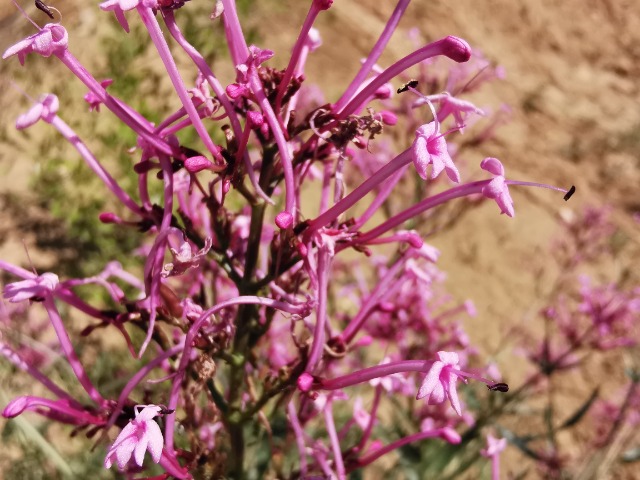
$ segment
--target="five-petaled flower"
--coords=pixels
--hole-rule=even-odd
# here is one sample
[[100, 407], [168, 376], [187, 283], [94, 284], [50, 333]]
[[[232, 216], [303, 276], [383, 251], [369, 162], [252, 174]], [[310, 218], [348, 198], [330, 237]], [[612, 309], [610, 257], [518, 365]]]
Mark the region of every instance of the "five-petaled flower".
[[412, 146], [413, 162], [418, 173], [422, 179], [427, 179], [427, 168], [430, 163], [432, 167], [430, 178], [435, 179], [444, 169], [449, 178], [454, 182], [459, 183], [460, 179], [459, 173], [448, 152], [446, 142], [443, 135], [437, 130], [435, 122], [431, 122], [420, 127], [416, 131], [416, 137]]
[[55, 290], [59, 283], [59, 279], [57, 275], [52, 273], [45, 273], [41, 275], [30, 279], [12, 283], [5, 286], [4, 291], [4, 297], [14, 304], [28, 299], [41, 299]]
[[[164, 440], [159, 426], [153, 419], [161, 414], [162, 408], [155, 405], [137, 405], [135, 408], [135, 418], [126, 426], [122, 430], [109, 450], [105, 459], [104, 464], [105, 468], [109, 469], [112, 465], [115, 458], [119, 468], [123, 471], [133, 455], [135, 462], [138, 466], [142, 466], [145, 452], [149, 451], [154, 462], [158, 463], [161, 457]], [[139, 412], [138, 408], [143, 408]]]
[[510, 195], [504, 175], [504, 168], [501, 162], [497, 158], [487, 157], [480, 164], [481, 168], [495, 175], [494, 179], [482, 189], [482, 193], [486, 198], [495, 199], [502, 212], [510, 217], [514, 217], [515, 213], [513, 205], [513, 201]]
[[454, 352], [439, 351], [437, 355], [439, 359], [433, 363], [421, 385], [417, 395], [416, 399], [426, 398], [428, 404], [438, 404], [443, 402], [447, 397], [458, 415], [462, 415], [461, 408], [456, 389], [456, 383], [458, 376], [456, 371], [460, 370], [458, 365], [459, 359], [458, 354]]

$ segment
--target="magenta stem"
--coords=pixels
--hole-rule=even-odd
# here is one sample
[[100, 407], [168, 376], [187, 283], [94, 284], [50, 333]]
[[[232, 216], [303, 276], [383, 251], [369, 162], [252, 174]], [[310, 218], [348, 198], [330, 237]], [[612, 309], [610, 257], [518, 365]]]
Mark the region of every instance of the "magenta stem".
[[282, 100], [293, 75], [296, 66], [300, 58], [301, 53], [306, 42], [308, 34], [320, 11], [316, 1], [312, 1], [295, 44], [287, 67], [285, 71], [278, 89], [275, 105], [277, 113], [278, 111], [279, 113], [282, 106]]
[[401, 153], [366, 180], [349, 194], [315, 219], [309, 222], [309, 226], [308, 231], [316, 231], [333, 221], [355, 204], [377, 186], [385, 181], [395, 172], [412, 161], [412, 153], [410, 148]]
[[140, 216], [143, 212], [141, 208], [119, 185], [116, 181], [104, 168], [84, 143], [68, 124], [62, 120], [59, 116], [55, 116], [51, 123], [70, 144], [78, 151], [89, 167], [119, 200], [125, 206], [135, 214]]
[[465, 41], [457, 37], [451, 36], [447, 37], [427, 45], [410, 54], [398, 61], [378, 75], [357, 94], [348, 103], [338, 114], [338, 119], [343, 119], [359, 110], [362, 105], [383, 85], [409, 68], [418, 63], [434, 56], [443, 55], [459, 63], [466, 62], [470, 57], [471, 53], [470, 48]]
[[185, 87], [167, 43], [161, 30], [156, 18], [153, 14], [151, 9], [141, 4], [136, 8], [143, 22], [149, 33], [151, 39], [155, 46], [168, 74], [173, 84], [175, 90], [193, 125], [200, 138], [213, 157], [218, 163], [222, 163], [223, 159], [220, 152], [220, 147], [214, 144], [205, 127]]
[[151, 125], [147, 120], [142, 121], [142, 116], [136, 113], [137, 118], [132, 115], [133, 109], [127, 106], [127, 108], [123, 107], [123, 102], [116, 99], [106, 92], [104, 88], [67, 49], [63, 52], [55, 55], [70, 69], [73, 74], [93, 92], [106, 107], [110, 110], [125, 124], [160, 152], [170, 155], [179, 156], [180, 152], [177, 149], [174, 151], [171, 146], [162, 139], [153, 134], [153, 130]]
[[335, 469], [339, 480], [346, 480], [346, 474], [339, 441], [332, 412], [332, 401], [329, 399], [326, 403], [323, 412], [327, 432], [333, 453], [334, 457]]
[[325, 327], [327, 320], [327, 308], [328, 280], [331, 263], [330, 254], [326, 248], [320, 248], [318, 252], [318, 267], [317, 269], [318, 283], [316, 321], [313, 339], [305, 371], [310, 373], [314, 371], [321, 360], [325, 342]]
[[74, 350], [73, 346], [51, 295], [47, 295], [43, 302], [43, 305], [47, 312], [54, 330], [58, 338], [62, 350], [67, 359], [72, 370], [82, 386], [92, 400], [100, 406], [104, 405], [105, 401], [96, 388], [94, 387]]
[[429, 438], [440, 437], [442, 429], [438, 429], [436, 430], [421, 432], [404, 437], [376, 450], [365, 457], [358, 459], [357, 464], [350, 468], [349, 471], [353, 470], [357, 468], [361, 468], [371, 463], [387, 453], [413, 442]]
[[373, 379], [395, 374], [413, 371], [426, 373], [433, 363], [433, 361], [417, 360], [400, 361], [387, 363], [367, 368], [342, 376], [331, 379], [319, 379], [319, 387], [313, 387], [322, 390], [336, 390], [366, 382]]
[[358, 90], [378, 60], [387, 45], [401, 18], [409, 4], [411, 0], [399, 0], [383, 31], [362, 66], [352, 81], [334, 106], [334, 111], [340, 111]]

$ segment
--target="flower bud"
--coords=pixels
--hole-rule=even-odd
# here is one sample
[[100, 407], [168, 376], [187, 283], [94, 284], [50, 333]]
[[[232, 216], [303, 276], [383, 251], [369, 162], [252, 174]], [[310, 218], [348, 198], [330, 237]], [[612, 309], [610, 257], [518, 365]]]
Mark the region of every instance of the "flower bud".
[[6, 418], [13, 418], [19, 415], [27, 408], [28, 404], [28, 397], [22, 396], [14, 399], [10, 401], [3, 411], [2, 416]]
[[122, 222], [122, 220], [115, 214], [111, 212], [104, 212], [99, 215], [99, 219], [101, 223], [108, 224], [118, 224]]
[[313, 377], [311, 374], [304, 372], [306, 373], [301, 374], [297, 381], [297, 385], [299, 390], [303, 392], [308, 392], [310, 391], [314, 381]]
[[289, 212], [283, 211], [278, 214], [275, 219], [276, 224], [281, 230], [285, 230], [291, 227], [293, 222], [293, 216]]

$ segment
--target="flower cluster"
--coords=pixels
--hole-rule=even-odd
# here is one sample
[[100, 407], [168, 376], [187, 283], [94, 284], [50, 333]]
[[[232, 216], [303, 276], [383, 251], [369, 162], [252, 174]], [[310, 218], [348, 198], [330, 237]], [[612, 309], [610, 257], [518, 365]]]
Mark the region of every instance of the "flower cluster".
[[[420, 231], [407, 230], [404, 224], [454, 199], [470, 197], [494, 200], [503, 214], [515, 216], [509, 187], [537, 185], [505, 178], [505, 168], [497, 158], [485, 158], [479, 166], [493, 177], [466, 182], [457, 163], [452, 139], [484, 111], [459, 96], [479, 73], [488, 72], [472, 86], [503, 76], [500, 69], [478, 64], [465, 40], [450, 36], [423, 45], [385, 69], [376, 65], [409, 2], [401, 0], [352, 82], [334, 102], [315, 106], [303, 85], [306, 60], [322, 44], [313, 23], [333, 2], [313, 0], [285, 70], [269, 66], [274, 52], [246, 43], [233, 0], [220, 0], [211, 19], [223, 24], [236, 78], [223, 82], [185, 37], [176, 16], [197, 2], [158, 0], [106, 0], [99, 8], [114, 14], [125, 32], [133, 21], [143, 24], [182, 106], [156, 125], [106, 88], [120, 79], [96, 80], [72, 53], [73, 43], [62, 24], [49, 24], [5, 51], [4, 60], [16, 55], [22, 64], [31, 53], [58, 59], [89, 91], [83, 94], [93, 114], [109, 112], [137, 135], [136, 162], [130, 166], [139, 186], [135, 194], [125, 190], [64, 120], [65, 109], [52, 94], [42, 96], [16, 123], [21, 130], [43, 120], [57, 130], [76, 150], [117, 202], [114, 212], [104, 212], [99, 219], [115, 229], [137, 228], [145, 233], [143, 273], [138, 277], [113, 261], [94, 277], [62, 280], [52, 273], [35, 274], [0, 260], [0, 268], [21, 280], [6, 285], [3, 296], [11, 302], [41, 303], [58, 338], [58, 347], [89, 399], [77, 399], [46, 377], [15, 348], [3, 347], [0, 353], [43, 383], [55, 398], [17, 397], [3, 411], [8, 419], [28, 410], [111, 437], [113, 428], [122, 427], [106, 454], [104, 465], [132, 473], [143, 471], [145, 452], [165, 470], [164, 478], [199, 478], [210, 471], [240, 479], [251, 469], [292, 478], [346, 478], [347, 474], [406, 444], [430, 438], [454, 444], [462, 442], [457, 428], [475, 423], [456, 387], [472, 379], [487, 384], [487, 395], [509, 390], [507, 385], [482, 376], [468, 364], [475, 352], [461, 326], [459, 315], [475, 313], [471, 303], [456, 305], [438, 288], [444, 275], [435, 266], [439, 252], [424, 242]], [[115, 328], [134, 358], [145, 361], [114, 399], [105, 394], [78, 355], [57, 306], [63, 303], [94, 322], [83, 334], [90, 335], [99, 328]], [[411, 399], [416, 430], [384, 445], [374, 430], [384, 396]], [[412, 136], [395, 154], [391, 143], [384, 144], [385, 154], [369, 152], [384, 130], [400, 126], [404, 114]], [[608, 311], [605, 293], [582, 307], [606, 334], [624, 313]], [[438, 178], [441, 189], [394, 209], [393, 198], [406, 182], [432, 183]], [[270, 444], [274, 454], [254, 465], [248, 450], [285, 419], [289, 434]], [[438, 58], [450, 65], [445, 92], [420, 91], [430, 88], [429, 65]], [[77, 288], [86, 285], [107, 291], [115, 309], [89, 303]], [[191, 59], [193, 76], [186, 79], [178, 68], [163, 32], [167, 32], [175, 50]], [[285, 473], [281, 462], [268, 461], [296, 447], [297, 459]], [[143, 406], [137, 388], [152, 371], [163, 372], [162, 380], [146, 385]], [[369, 382], [374, 396], [371, 401], [356, 396], [351, 386]], [[421, 76], [393, 94], [414, 66], [421, 67]], [[339, 402], [354, 401], [354, 418], [345, 422]], [[194, 131], [200, 146], [182, 143], [177, 133]], [[491, 441], [486, 454], [495, 459], [504, 445]], [[149, 192], [156, 183], [163, 189], [160, 200]], [[130, 334], [130, 329], [142, 329], [144, 339]], [[327, 435], [316, 434], [320, 423]]]

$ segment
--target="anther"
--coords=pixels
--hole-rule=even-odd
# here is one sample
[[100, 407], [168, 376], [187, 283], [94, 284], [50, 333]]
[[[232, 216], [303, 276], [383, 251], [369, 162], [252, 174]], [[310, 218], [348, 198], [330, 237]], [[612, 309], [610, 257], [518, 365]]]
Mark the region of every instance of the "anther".
[[413, 79], [403, 85], [397, 90], [397, 94], [399, 94], [409, 90], [411, 88], [416, 88], [418, 85], [418, 80]]
[[563, 199], [566, 201], [568, 201], [576, 191], [576, 187], [573, 185], [572, 185], [569, 190], [564, 196]]
[[53, 20], [54, 16], [52, 12], [48, 6], [41, 0], [35, 0], [35, 4], [36, 8], [40, 10], [46, 14], [49, 18]]
[[492, 391], [496, 391], [500, 392], [505, 393], [509, 391], [509, 387], [507, 383], [496, 383], [492, 385], [487, 385], [487, 388]]

